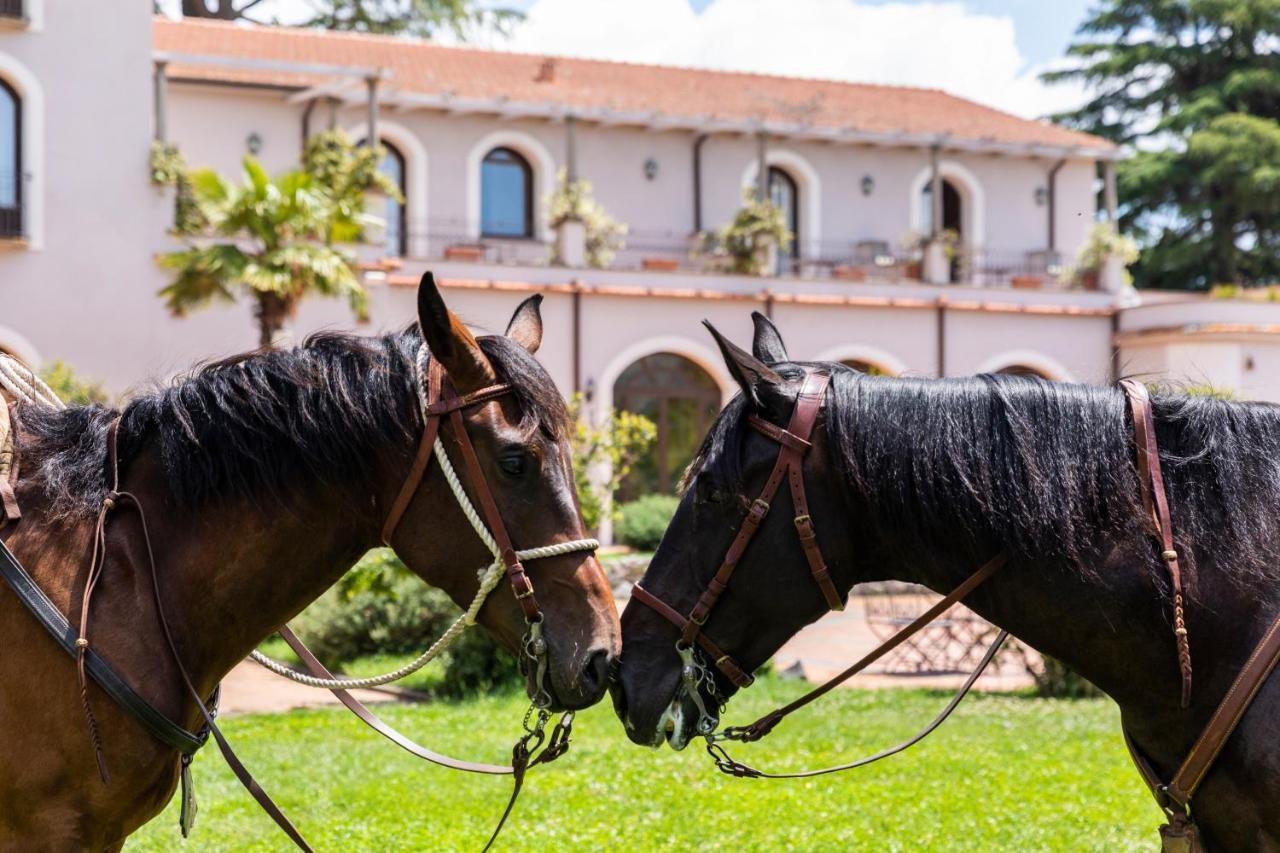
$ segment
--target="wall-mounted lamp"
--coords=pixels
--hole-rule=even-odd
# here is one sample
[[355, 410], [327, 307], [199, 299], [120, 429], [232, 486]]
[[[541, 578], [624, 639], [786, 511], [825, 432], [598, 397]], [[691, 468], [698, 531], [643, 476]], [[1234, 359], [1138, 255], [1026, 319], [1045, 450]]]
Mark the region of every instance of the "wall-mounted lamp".
[[1046, 187], [1040, 186], [1034, 190], [1034, 198], [1037, 206], [1045, 206], [1048, 201], [1048, 191]]
[[250, 133], [246, 139], [246, 147], [249, 153], [255, 156], [259, 154], [263, 146], [263, 137], [256, 131]]
[[863, 176], [860, 183], [861, 191], [864, 196], [870, 196], [874, 192], [875, 184], [874, 178], [869, 174]]
[[645, 160], [643, 166], [643, 172], [646, 179], [652, 182], [656, 177], [659, 170], [659, 166], [658, 161], [654, 158], [650, 157]]

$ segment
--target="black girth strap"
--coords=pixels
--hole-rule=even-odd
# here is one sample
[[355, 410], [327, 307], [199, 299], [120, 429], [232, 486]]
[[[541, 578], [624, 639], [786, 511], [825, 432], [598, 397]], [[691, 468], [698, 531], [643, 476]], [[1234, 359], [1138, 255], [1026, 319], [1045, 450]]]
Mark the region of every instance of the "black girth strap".
[[[192, 755], [204, 745], [210, 733], [207, 727], [198, 734], [193, 734], [167, 718], [133, 690], [111, 667], [104, 659], [91, 649], [85, 649], [85, 668], [102, 689], [119, 705], [135, 717], [146, 730], [161, 742], [188, 756]], [[78, 632], [39, 587], [4, 543], [0, 540], [0, 574], [35, 618], [73, 659], [77, 656], [76, 642]]]

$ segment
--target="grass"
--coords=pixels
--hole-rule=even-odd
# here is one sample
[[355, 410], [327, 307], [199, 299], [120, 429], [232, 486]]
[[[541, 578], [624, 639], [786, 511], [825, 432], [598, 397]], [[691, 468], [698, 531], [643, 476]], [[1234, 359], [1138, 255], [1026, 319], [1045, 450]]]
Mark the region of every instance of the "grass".
[[[1150, 848], [1160, 817], [1124, 753], [1116, 707], [1108, 700], [1044, 700], [1024, 696], [980, 695], [967, 700], [944, 728], [907, 754], [847, 774], [806, 781], [739, 780], [718, 775], [697, 744], [679, 754], [638, 748], [627, 742], [607, 702], [578, 716], [572, 750], [556, 764], [533, 771], [498, 849], [510, 850], [763, 850], [1108, 850]], [[509, 795], [508, 780], [452, 772], [424, 764], [401, 752], [339, 709], [229, 718], [223, 729], [256, 775], [319, 850], [480, 850]], [[738, 749], [735, 755], [765, 769], [802, 769], [873, 751], [914, 731], [946, 701], [938, 692], [844, 690], [782, 725], [768, 742]], [[461, 702], [385, 708], [386, 719], [436, 749], [465, 758], [503, 762], [526, 704], [517, 694]], [[194, 767], [200, 806], [199, 822], [186, 849], [204, 851], [287, 850], [287, 842], [235, 781], [212, 746], [198, 757]], [[799, 684], [769, 677], [732, 702], [730, 722], [744, 722], [799, 692]], [[182, 850], [175, 803], [136, 836], [127, 851]]]

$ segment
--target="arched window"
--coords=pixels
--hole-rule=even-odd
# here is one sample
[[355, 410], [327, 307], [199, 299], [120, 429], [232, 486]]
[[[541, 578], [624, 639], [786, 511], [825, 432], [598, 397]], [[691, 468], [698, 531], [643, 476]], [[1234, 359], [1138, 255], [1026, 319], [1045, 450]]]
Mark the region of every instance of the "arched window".
[[657, 442], [654, 450], [640, 457], [622, 483], [619, 498], [624, 501], [649, 493], [673, 493], [684, 470], [693, 458], [705, 433], [719, 412], [721, 395], [718, 385], [701, 367], [688, 359], [674, 353], [664, 352], [643, 357], [626, 368], [614, 384], [614, 404], [618, 409], [644, 415], [657, 425]]
[[0, 78], [0, 237], [20, 236], [22, 232], [21, 209], [22, 193], [21, 102], [17, 92]]
[[[387, 195], [385, 202], [385, 244], [387, 256], [402, 257], [407, 255], [408, 239], [406, 202]], [[379, 171], [400, 191], [401, 199], [407, 199], [406, 162], [400, 150], [384, 139], [380, 142], [386, 153], [379, 164]]]
[[533, 179], [531, 167], [526, 159], [511, 148], [500, 147], [492, 150], [484, 158], [481, 165], [481, 235], [492, 237], [526, 238], [533, 236]]
[[[790, 174], [781, 168], [770, 166], [768, 170], [768, 185], [770, 198], [773, 204], [782, 210], [787, 227], [792, 236], [789, 251], [791, 259], [798, 259], [800, 242], [799, 199], [799, 190], [796, 182]], [[779, 254], [779, 272], [791, 265]]]

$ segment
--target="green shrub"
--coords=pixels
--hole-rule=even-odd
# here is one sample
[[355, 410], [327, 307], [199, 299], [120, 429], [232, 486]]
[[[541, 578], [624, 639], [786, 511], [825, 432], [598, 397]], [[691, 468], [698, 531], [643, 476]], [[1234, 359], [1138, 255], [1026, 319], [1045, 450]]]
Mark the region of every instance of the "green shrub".
[[[293, 626], [299, 636], [328, 667], [341, 669], [344, 664], [368, 655], [418, 655], [426, 649], [452, 624], [461, 611], [444, 592], [429, 586], [407, 570], [390, 551], [375, 551], [366, 556], [338, 583], [295, 619]], [[460, 696], [518, 681], [516, 663], [483, 628], [475, 627], [465, 632], [440, 658], [444, 671], [443, 682], [437, 690], [441, 695]], [[502, 594], [501, 585], [493, 594]]]
[[109, 403], [109, 396], [101, 382], [95, 379], [79, 377], [69, 364], [60, 360], [56, 360], [41, 371], [41, 378], [46, 382], [59, 398], [69, 405], [104, 404]]
[[679, 499], [671, 495], [653, 494], [622, 505], [620, 509], [620, 518], [616, 531], [617, 537], [622, 543], [638, 550], [651, 551], [656, 549], [678, 506]]

